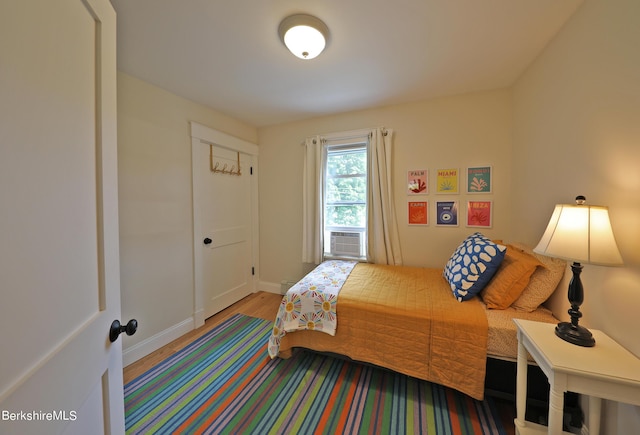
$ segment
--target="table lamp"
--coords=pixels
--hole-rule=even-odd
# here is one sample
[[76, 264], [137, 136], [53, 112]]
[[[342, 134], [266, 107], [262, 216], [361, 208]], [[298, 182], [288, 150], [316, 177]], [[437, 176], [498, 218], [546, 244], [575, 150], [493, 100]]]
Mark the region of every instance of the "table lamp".
[[595, 346], [595, 340], [589, 330], [578, 323], [582, 315], [579, 309], [584, 300], [583, 286], [580, 279], [580, 275], [583, 267], [581, 263], [610, 266], [623, 264], [611, 226], [607, 207], [586, 205], [586, 200], [584, 196], [577, 196], [575, 205], [567, 204], [560, 204], [556, 205], [548, 225], [538, 245], [534, 248], [534, 252], [571, 261], [573, 276], [569, 284], [568, 297], [571, 307], [568, 312], [572, 321], [568, 322], [560, 322], [555, 329], [556, 335], [564, 340], [576, 345], [587, 347]]

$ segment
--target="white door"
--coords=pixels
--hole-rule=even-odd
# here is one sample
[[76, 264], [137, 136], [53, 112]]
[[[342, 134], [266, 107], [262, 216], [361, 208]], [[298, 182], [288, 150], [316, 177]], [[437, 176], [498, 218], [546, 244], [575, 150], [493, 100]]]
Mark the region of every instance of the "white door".
[[108, 338], [110, 323], [120, 315], [117, 191], [115, 14], [108, 0], [3, 0], [0, 4], [0, 329], [0, 434], [79, 434], [120, 433], [124, 431], [121, 342], [111, 343]]
[[[200, 206], [202, 271], [201, 276], [204, 293], [204, 317], [207, 318], [246, 296], [252, 292], [252, 225], [251, 176], [252, 156], [215, 145], [201, 144]], [[222, 172], [211, 171], [211, 161], [214, 169]], [[239, 165], [240, 175], [235, 174]]]

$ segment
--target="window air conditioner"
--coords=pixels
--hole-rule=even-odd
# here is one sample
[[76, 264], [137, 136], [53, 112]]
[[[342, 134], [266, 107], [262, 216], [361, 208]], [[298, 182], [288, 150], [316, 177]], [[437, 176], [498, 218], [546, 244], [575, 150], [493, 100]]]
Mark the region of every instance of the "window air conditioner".
[[333, 255], [342, 255], [355, 256], [357, 257], [361, 255], [361, 239], [362, 233], [356, 232], [330, 232], [330, 253]]

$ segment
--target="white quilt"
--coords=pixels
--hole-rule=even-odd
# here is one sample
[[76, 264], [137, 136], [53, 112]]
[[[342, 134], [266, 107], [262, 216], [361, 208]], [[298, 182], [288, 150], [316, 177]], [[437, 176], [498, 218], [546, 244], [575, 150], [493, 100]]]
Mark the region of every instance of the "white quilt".
[[281, 338], [288, 332], [303, 330], [315, 330], [324, 332], [333, 336], [337, 326], [336, 304], [338, 294], [347, 278], [357, 263], [356, 261], [331, 260], [322, 263], [287, 291], [281, 302], [269, 341], [269, 355], [273, 358], [278, 355]]

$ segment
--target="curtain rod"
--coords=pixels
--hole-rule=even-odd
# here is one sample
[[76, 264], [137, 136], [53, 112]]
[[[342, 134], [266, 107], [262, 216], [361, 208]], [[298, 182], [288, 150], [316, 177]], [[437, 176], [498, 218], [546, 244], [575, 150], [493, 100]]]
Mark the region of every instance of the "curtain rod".
[[[342, 132], [322, 134], [314, 135], [321, 137], [322, 140], [326, 140], [328, 135], [330, 141], [331, 138], [346, 139], [360, 137], [366, 135], [370, 135], [372, 130], [374, 130], [377, 128], [372, 128], [370, 129], [366, 129], [354, 130]], [[383, 136], [387, 136], [388, 134], [386, 127], [376, 127], [383, 130]], [[300, 145], [304, 146], [306, 141], [301, 141]], [[314, 138], [313, 142], [315, 145], [316, 141]]]

